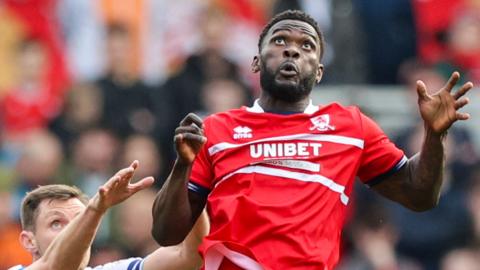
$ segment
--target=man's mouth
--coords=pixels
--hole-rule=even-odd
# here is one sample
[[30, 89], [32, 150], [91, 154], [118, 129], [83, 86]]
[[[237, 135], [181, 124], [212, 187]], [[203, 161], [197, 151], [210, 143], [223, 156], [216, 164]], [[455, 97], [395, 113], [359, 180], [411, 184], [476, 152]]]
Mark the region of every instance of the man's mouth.
[[285, 62], [279, 66], [279, 74], [283, 76], [284, 77], [292, 77], [297, 76], [299, 72], [297, 67], [294, 63], [290, 62]]

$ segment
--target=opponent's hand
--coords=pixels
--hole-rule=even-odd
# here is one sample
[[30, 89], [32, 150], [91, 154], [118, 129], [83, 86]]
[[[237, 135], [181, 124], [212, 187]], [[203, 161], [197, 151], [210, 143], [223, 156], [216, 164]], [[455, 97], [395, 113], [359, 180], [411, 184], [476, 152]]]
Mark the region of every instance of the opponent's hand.
[[97, 193], [90, 201], [89, 206], [98, 211], [104, 212], [109, 208], [125, 200], [137, 192], [151, 186], [154, 181], [154, 177], [147, 177], [135, 183], [130, 183], [135, 171], [139, 167], [139, 163], [136, 159], [130, 166], [119, 171], [104, 184], [99, 189]]
[[453, 88], [459, 80], [460, 76], [459, 72], [453, 72], [445, 86], [435, 93], [431, 95], [428, 94], [425, 84], [421, 81], [417, 81], [418, 104], [421, 116], [425, 122], [426, 126], [434, 132], [438, 134], [444, 133], [452, 124], [458, 120], [467, 120], [471, 116], [467, 113], [462, 113], [457, 110], [469, 103], [468, 97], [463, 97], [469, 90], [473, 88], [473, 84], [470, 82], [465, 83], [461, 88], [454, 93], [451, 92]]
[[204, 135], [203, 127], [203, 123], [200, 117], [193, 113], [189, 113], [180, 123], [179, 127], [176, 128], [174, 140], [178, 157], [178, 161], [185, 164], [191, 164], [202, 147], [205, 143], [207, 139]]

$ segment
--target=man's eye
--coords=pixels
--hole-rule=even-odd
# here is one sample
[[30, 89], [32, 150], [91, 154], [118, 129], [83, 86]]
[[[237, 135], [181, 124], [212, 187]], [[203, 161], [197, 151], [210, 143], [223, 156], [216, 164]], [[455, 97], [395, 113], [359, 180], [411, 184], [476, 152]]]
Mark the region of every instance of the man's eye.
[[56, 220], [57, 221], [53, 221], [51, 224], [51, 228], [55, 230], [58, 230], [62, 228], [62, 223], [60, 221]]
[[277, 45], [284, 45], [285, 43], [285, 42], [284, 38], [280, 37], [278, 37], [274, 39], [274, 43]]
[[304, 42], [306, 43], [303, 43], [302, 48], [310, 50], [311, 48], [312, 50], [312, 44], [308, 42]]

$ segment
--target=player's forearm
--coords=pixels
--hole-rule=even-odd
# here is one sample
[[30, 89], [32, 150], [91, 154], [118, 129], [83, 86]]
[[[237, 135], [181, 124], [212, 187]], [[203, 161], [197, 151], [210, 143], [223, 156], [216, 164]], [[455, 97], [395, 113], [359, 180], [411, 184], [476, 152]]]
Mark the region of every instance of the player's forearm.
[[192, 164], [184, 164], [176, 161], [170, 174], [162, 188], [158, 193], [152, 208], [153, 220], [152, 234], [155, 240], [162, 246], [175, 245], [183, 241], [186, 236], [191, 229], [194, 221], [193, 216], [192, 209], [189, 202], [187, 186]]
[[427, 210], [435, 206], [438, 202], [438, 201], [443, 180], [443, 175], [445, 160], [444, 147], [443, 142], [446, 134], [438, 134], [433, 132], [427, 128], [425, 137], [421, 152], [411, 158], [408, 164], [409, 179], [408, 180], [408, 192], [410, 195], [410, 199], [414, 207], [418, 210]]
[[48, 265], [48, 269], [63, 269], [61, 270], [70, 269], [77, 270], [84, 259], [84, 255], [89, 249], [95, 236], [103, 215], [103, 211], [96, 210], [89, 206], [84, 211], [68, 224], [65, 228], [55, 239], [51, 244], [44, 255], [42, 256], [41, 261], [46, 265]]
[[204, 237], [208, 234], [209, 230], [209, 223], [207, 215], [204, 210], [197, 220], [194, 226], [182, 244], [181, 249], [181, 256], [185, 262], [185, 269], [198, 269], [202, 263], [202, 259], [198, 251], [198, 247], [202, 242]]

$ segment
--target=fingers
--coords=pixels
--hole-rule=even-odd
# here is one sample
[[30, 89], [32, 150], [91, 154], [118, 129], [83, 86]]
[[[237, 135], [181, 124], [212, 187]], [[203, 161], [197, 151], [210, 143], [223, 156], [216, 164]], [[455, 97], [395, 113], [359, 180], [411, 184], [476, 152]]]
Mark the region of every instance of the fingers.
[[182, 133], [190, 133], [199, 134], [203, 134], [203, 130], [194, 124], [193, 124], [189, 126], [181, 126], [175, 129], [175, 133], [176, 135]]
[[129, 168], [127, 169], [131, 169], [123, 176], [121, 180], [127, 182], [129, 182], [133, 176], [135, 172], [139, 165], [139, 161], [138, 160], [134, 160], [131, 164]]
[[130, 180], [133, 175], [135, 169], [132, 166], [122, 169], [114, 175], [119, 177], [119, 179], [118, 181], [123, 183], [128, 180]]
[[139, 191], [150, 187], [154, 182], [154, 178], [152, 177], [146, 177], [135, 183], [130, 185], [131, 190], [135, 193]]
[[458, 81], [460, 77], [460, 76], [459, 72], [455, 71], [456, 72], [453, 72], [449, 79], [444, 87], [445, 90], [449, 92], [451, 92], [451, 91]]
[[463, 107], [468, 104], [470, 100], [469, 100], [468, 96], [467, 98], [463, 98], [456, 101], [455, 102], [454, 106], [456, 110], [457, 110]]
[[464, 95], [470, 90], [473, 88], [473, 83], [471, 82], [467, 82], [457, 91], [456, 92], [456, 93], [452, 95], [454, 99], [458, 100], [458, 99]]
[[203, 126], [203, 122], [201, 118], [195, 114], [194, 113], [190, 113], [180, 122], [180, 126], [188, 126], [192, 124], [194, 124], [199, 127], [202, 128]]
[[457, 120], [468, 120], [470, 118], [470, 114], [468, 113], [466, 113], [456, 112], [456, 116]]
[[186, 141], [190, 141], [195, 142], [202, 144], [206, 142], [207, 140], [208, 139], [204, 136], [190, 133], [181, 133], [183, 134], [178, 134], [174, 137], [174, 141], [177, 147], [178, 147], [183, 143]]
[[109, 190], [117, 187], [119, 184], [124, 185], [130, 181], [130, 180], [133, 176], [136, 169], [137, 167], [138, 169], [139, 164], [138, 160], [136, 160], [132, 162], [132, 163], [129, 167], [121, 169], [111, 178], [102, 186], [105, 188], [103, 191], [105, 193]]
[[428, 98], [428, 96], [426, 86], [423, 81], [419, 80], [416, 83], [417, 92], [419, 99], [424, 99]]
[[101, 187], [100, 186], [98, 191], [101, 198], [104, 198], [109, 191], [117, 187], [121, 179], [121, 176], [117, 173], [112, 177], [103, 185]]
[[139, 165], [139, 161], [138, 160], [134, 160], [130, 166], [131, 167], [135, 170], [137, 169]]
[[104, 199], [106, 195], [107, 189], [103, 186], [102, 185], [99, 189], [99, 192], [98, 192], [101, 199]]
[[190, 113], [181, 121], [180, 126], [176, 128], [175, 133], [174, 141], [178, 150], [178, 147], [186, 141], [190, 143], [200, 143], [202, 144], [206, 142], [206, 137], [203, 136], [203, 123], [200, 117], [192, 113]]

